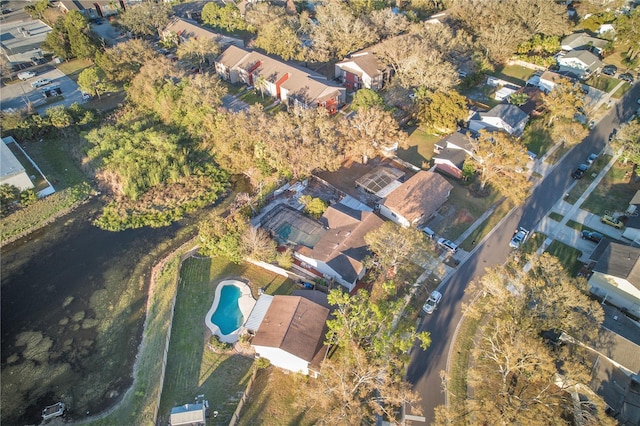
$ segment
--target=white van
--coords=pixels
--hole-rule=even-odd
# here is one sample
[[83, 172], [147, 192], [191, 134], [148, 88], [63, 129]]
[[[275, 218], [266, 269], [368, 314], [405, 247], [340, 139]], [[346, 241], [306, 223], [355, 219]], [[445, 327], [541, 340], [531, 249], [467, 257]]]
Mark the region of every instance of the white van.
[[426, 226], [422, 228], [422, 231], [428, 239], [433, 239], [435, 236], [435, 232]]

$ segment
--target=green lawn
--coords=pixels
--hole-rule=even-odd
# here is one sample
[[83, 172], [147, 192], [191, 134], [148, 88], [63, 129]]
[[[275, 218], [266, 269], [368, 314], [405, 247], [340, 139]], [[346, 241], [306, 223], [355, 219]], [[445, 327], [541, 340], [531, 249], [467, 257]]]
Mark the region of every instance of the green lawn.
[[501, 68], [497, 68], [496, 71], [490, 74], [498, 78], [508, 81], [512, 82], [521, 86], [525, 85], [527, 80], [535, 73], [535, 70], [517, 65], [508, 65]]
[[78, 77], [83, 70], [92, 66], [92, 62], [88, 60], [79, 59], [75, 59], [69, 61], [60, 63], [56, 67], [68, 77], [77, 83]]
[[628, 82], [624, 82], [623, 85], [618, 88], [611, 96], [612, 98], [619, 99], [631, 88], [631, 86]]
[[251, 374], [253, 357], [241, 355], [233, 351], [215, 353], [207, 347], [207, 337], [209, 333], [204, 323], [204, 319], [213, 301], [215, 288], [221, 280], [241, 277], [249, 282], [253, 295], [257, 298], [261, 287], [267, 294], [290, 294], [294, 286], [292, 281], [249, 264], [236, 265], [221, 259], [199, 258], [192, 257], [186, 260], [182, 266], [173, 322], [159, 416], [164, 425], [172, 407], [192, 401], [195, 396], [203, 393], [210, 402], [211, 409], [219, 411], [219, 416], [211, 424], [228, 424]]
[[521, 140], [528, 150], [536, 154], [538, 158], [545, 154], [555, 143], [552, 139], [544, 119], [543, 118], [539, 118], [530, 121], [525, 129]]
[[560, 262], [570, 276], [575, 277], [581, 269], [583, 265], [578, 259], [582, 252], [561, 242], [554, 240], [545, 251], [558, 258]]
[[555, 221], [560, 222], [564, 217], [564, 216], [556, 212], [551, 212], [548, 217]]
[[[631, 174], [632, 166], [629, 162], [626, 166], [622, 162], [617, 161], [581, 206], [581, 208], [595, 214], [599, 215], [603, 213], [607, 210], [612, 211], [625, 211], [629, 202], [640, 188], [640, 183], [635, 182]], [[602, 167], [610, 160], [610, 156], [603, 156], [598, 159], [594, 165]], [[583, 192], [573, 192], [577, 189], [574, 186], [574, 191], [569, 195], [577, 197]], [[584, 183], [580, 182], [581, 188]], [[587, 175], [581, 180], [585, 180]], [[589, 183], [588, 179], [585, 183]]]
[[614, 89], [620, 81], [614, 78], [603, 75], [599, 75], [590, 78], [586, 81], [588, 85], [605, 92], [608, 93]]
[[429, 163], [435, 154], [434, 151], [435, 143], [441, 139], [441, 136], [429, 134], [418, 128], [416, 128], [410, 135], [407, 148], [399, 148], [397, 151], [397, 156], [403, 160], [423, 169], [429, 168]]

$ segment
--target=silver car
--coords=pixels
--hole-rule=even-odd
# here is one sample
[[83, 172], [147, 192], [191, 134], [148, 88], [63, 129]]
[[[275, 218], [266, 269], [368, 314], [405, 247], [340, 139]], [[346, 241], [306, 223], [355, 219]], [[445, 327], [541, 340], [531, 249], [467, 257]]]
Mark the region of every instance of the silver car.
[[435, 310], [442, 297], [441, 293], [437, 291], [433, 291], [427, 300], [424, 304], [422, 309], [425, 313], [430, 314], [432, 314]]

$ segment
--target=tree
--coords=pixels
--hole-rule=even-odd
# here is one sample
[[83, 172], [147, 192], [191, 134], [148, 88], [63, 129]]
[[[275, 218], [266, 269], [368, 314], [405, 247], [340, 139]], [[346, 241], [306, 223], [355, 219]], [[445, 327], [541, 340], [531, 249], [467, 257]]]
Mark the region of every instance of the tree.
[[160, 35], [162, 29], [166, 27], [169, 22], [170, 17], [173, 16], [173, 10], [169, 4], [162, 2], [145, 2], [128, 8], [120, 16], [121, 25], [133, 33], [139, 36], [150, 35], [148, 36]]
[[630, 162], [635, 165], [636, 169], [640, 164], [640, 120], [636, 118], [636, 119], [622, 125], [612, 141], [612, 147], [620, 151], [622, 159], [624, 163]]
[[153, 50], [148, 42], [140, 39], [130, 39], [96, 54], [95, 62], [98, 67], [103, 70], [110, 81], [116, 84], [121, 84], [130, 82], [139, 72], [142, 66], [149, 60], [158, 56]]
[[476, 36], [490, 58], [497, 63], [503, 63], [515, 53], [519, 45], [528, 40], [535, 34], [554, 35], [563, 34], [568, 28], [568, 23], [565, 7], [552, 0], [512, 0], [509, 4], [509, 8], [505, 8], [502, 0], [491, 0], [483, 2], [481, 8], [474, 0], [459, 0], [453, 10], [454, 15]]
[[305, 403], [309, 405], [320, 405], [323, 409], [323, 420], [328, 423], [343, 424], [359, 424], [366, 419], [373, 422], [376, 416], [383, 416], [392, 421], [397, 418], [400, 408], [406, 403], [414, 403], [419, 399], [402, 377], [409, 358], [407, 353], [417, 338], [421, 341], [421, 348], [426, 349], [431, 342], [428, 333], [417, 333], [412, 325], [403, 324], [394, 328], [393, 318], [401, 314], [403, 301], [371, 300], [367, 291], [360, 291], [353, 296], [334, 289], [328, 296], [329, 303], [335, 306], [332, 319], [328, 320], [327, 344], [336, 350], [322, 362], [322, 374], [310, 384], [310, 392], [320, 397], [306, 399]]
[[371, 27], [363, 19], [355, 17], [350, 13], [346, 5], [340, 2], [328, 2], [316, 8], [316, 16], [317, 24], [312, 27], [310, 36], [313, 43], [309, 49], [308, 56], [310, 60], [324, 61], [341, 59], [350, 53], [359, 50], [375, 41], [376, 35]]
[[270, 22], [264, 25], [259, 29], [258, 34], [254, 41], [255, 46], [262, 49], [267, 53], [279, 56], [286, 61], [301, 59], [303, 49], [302, 44], [296, 33], [295, 29], [284, 19]]
[[276, 243], [264, 229], [251, 226], [248, 226], [242, 234], [240, 241], [241, 251], [244, 257], [247, 257], [258, 261], [271, 262], [276, 259]]
[[508, 99], [509, 103], [513, 104], [514, 105], [521, 106], [528, 102], [529, 98], [529, 97], [526, 93], [522, 92], [518, 92], [511, 94]]
[[[549, 254], [530, 258], [531, 269], [528, 273], [512, 260], [506, 264], [490, 269], [479, 284], [469, 287], [472, 292], [483, 291], [483, 301], [467, 308], [467, 314], [480, 320], [479, 338], [473, 350], [473, 357], [467, 376], [472, 392], [458, 397], [466, 399], [466, 408], [477, 423], [494, 423], [497, 418], [504, 424], [529, 424], [533, 425], [566, 424], [564, 416], [573, 416], [575, 408], [569, 392], [574, 385], [587, 383], [590, 379], [588, 371], [582, 361], [582, 351], [579, 345], [551, 345], [540, 336], [545, 332], [563, 333], [587, 344], [596, 338], [603, 316], [602, 308], [588, 297], [585, 280], [569, 277], [558, 260]], [[603, 400], [597, 398], [591, 400], [597, 407], [595, 416], [599, 420], [592, 424], [612, 424], [606, 417]]]
[[29, 4], [24, 6], [24, 10], [34, 19], [44, 19], [44, 13], [49, 7], [49, 0], [39, 0], [34, 3]]
[[588, 129], [582, 124], [574, 120], [562, 119], [554, 121], [552, 128], [551, 129], [551, 133], [553, 140], [563, 141], [568, 146], [573, 146], [581, 142], [589, 133]]
[[562, 78], [556, 82], [555, 87], [547, 94], [542, 93], [542, 99], [549, 118], [548, 126], [551, 126], [556, 119], [574, 119], [576, 113], [583, 110], [584, 104], [584, 100], [585, 96], [579, 84], [576, 84], [565, 78]]
[[201, 17], [204, 23], [230, 32], [246, 30], [250, 31], [254, 31], [253, 27], [247, 25], [238, 8], [233, 2], [228, 2], [221, 6], [214, 2], [208, 2], [202, 9]]
[[384, 98], [375, 91], [371, 89], [363, 88], [357, 91], [354, 95], [351, 105], [352, 109], [356, 111], [360, 109], [366, 109], [376, 107], [385, 108], [385, 103]]
[[84, 69], [78, 76], [78, 85], [85, 93], [95, 93], [96, 96], [100, 97], [101, 93], [103, 93], [114, 89], [113, 85], [108, 80], [105, 72], [99, 66], [95, 66]]
[[210, 256], [221, 256], [235, 263], [240, 263], [244, 257], [242, 246], [242, 236], [247, 226], [246, 220], [238, 215], [229, 216], [224, 218], [216, 214], [210, 216], [210, 220], [203, 222], [199, 228], [199, 237], [201, 250], [203, 254]]
[[517, 204], [522, 203], [527, 196], [531, 185], [523, 171], [527, 161], [527, 154], [525, 148], [503, 132], [497, 132], [489, 133], [482, 130], [477, 140], [472, 140], [473, 154], [468, 160], [474, 165], [480, 176], [480, 186], [483, 190], [488, 183], [501, 194]]
[[410, 23], [405, 14], [396, 13], [390, 8], [386, 8], [381, 10], [375, 10], [368, 14], [368, 19], [376, 34], [378, 40], [382, 40], [404, 33], [409, 29]]
[[615, 44], [619, 50], [626, 49], [625, 59], [629, 65], [636, 64], [640, 53], [640, 10], [636, 7], [628, 14], [619, 14], [616, 20], [616, 37]]
[[178, 45], [177, 51], [177, 55], [180, 60], [187, 61], [201, 69], [206, 65], [211, 66], [220, 52], [220, 46], [213, 38], [200, 37], [202, 38], [191, 37], [186, 41]]
[[425, 96], [418, 96], [418, 111], [417, 116], [422, 125], [431, 130], [442, 133], [450, 133], [455, 131], [458, 127], [458, 123], [466, 119], [468, 113], [468, 109], [466, 105], [466, 98], [453, 90], [445, 91], [427, 92]]
[[54, 25], [52, 31], [48, 33], [43, 43], [43, 47], [60, 57], [66, 59], [77, 57], [83, 59], [93, 59], [100, 46], [100, 42], [98, 38], [88, 27], [88, 22], [84, 16], [78, 11], [71, 11], [57, 20]]
[[4, 184], [0, 185], [0, 213], [2, 216], [6, 215], [10, 208], [13, 203], [19, 200], [20, 194], [20, 190], [13, 185], [8, 184]]
[[63, 105], [59, 105], [47, 109], [46, 114], [49, 119], [52, 126], [64, 132], [64, 128], [65, 129], [69, 127], [73, 124], [73, 119], [71, 115]]
[[409, 265], [416, 253], [428, 253], [432, 252], [421, 232], [415, 228], [406, 228], [389, 221], [386, 221], [382, 226], [366, 234], [363, 238], [372, 252], [375, 260], [387, 277], [395, 276], [399, 270]]
[[345, 123], [346, 128], [343, 130], [345, 141], [348, 145], [347, 148], [352, 155], [356, 155], [361, 157], [364, 164], [366, 164], [369, 158], [373, 158], [379, 154], [386, 154], [391, 148], [399, 146], [404, 146], [406, 142], [406, 134], [400, 130], [397, 122], [389, 111], [386, 111], [379, 107], [375, 106], [365, 109], [360, 108], [355, 115], [348, 119]]
[[313, 217], [317, 219], [325, 212], [328, 206], [326, 202], [319, 198], [316, 198], [309, 195], [304, 195], [299, 198], [300, 203], [304, 205], [305, 209], [305, 212], [309, 214]]

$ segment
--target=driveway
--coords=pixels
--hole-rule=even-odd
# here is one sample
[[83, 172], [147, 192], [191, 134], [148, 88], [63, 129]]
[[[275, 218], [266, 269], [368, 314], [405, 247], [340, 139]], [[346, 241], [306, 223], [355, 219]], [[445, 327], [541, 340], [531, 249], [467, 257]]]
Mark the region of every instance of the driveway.
[[[5, 85], [2, 89], [1, 100], [2, 110], [19, 109], [26, 107], [27, 102], [31, 102], [39, 113], [43, 113], [48, 107], [59, 105], [64, 105], [66, 108], [74, 103], [81, 103], [85, 102], [82, 97], [81, 92], [76, 83], [56, 68], [48, 67], [41, 69], [36, 76], [25, 81], [17, 81], [13, 84]], [[54, 87], [58, 87], [63, 91], [59, 101], [44, 105], [44, 101], [43, 90]], [[46, 78], [52, 81], [50, 84], [39, 88], [32, 88], [30, 84], [42, 78]]]
[[226, 94], [222, 99], [222, 105], [228, 110], [232, 112], [237, 113], [249, 109], [249, 104], [243, 101], [232, 95]]

